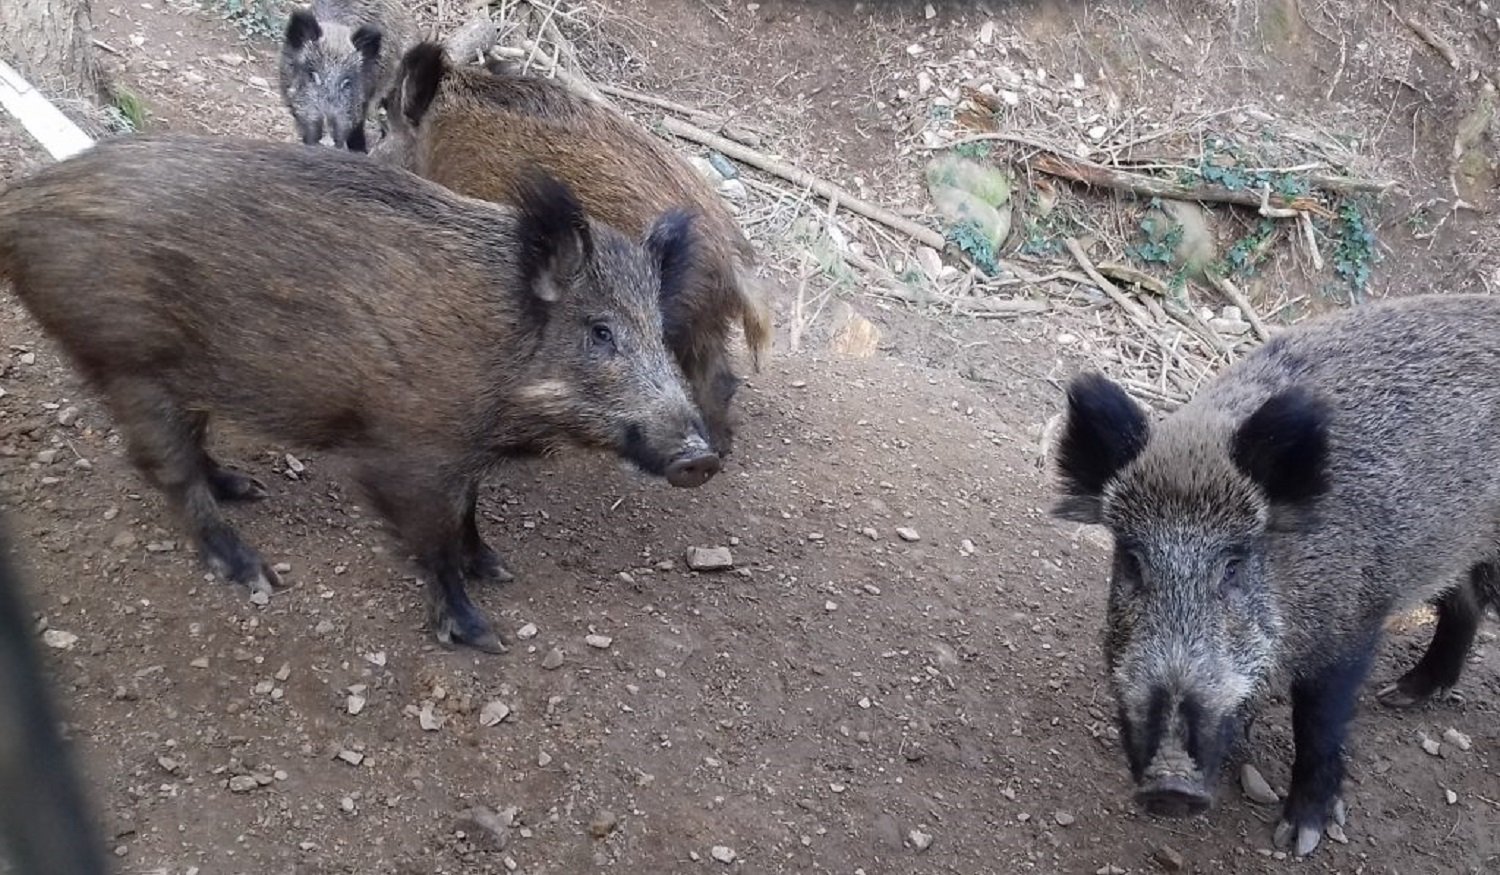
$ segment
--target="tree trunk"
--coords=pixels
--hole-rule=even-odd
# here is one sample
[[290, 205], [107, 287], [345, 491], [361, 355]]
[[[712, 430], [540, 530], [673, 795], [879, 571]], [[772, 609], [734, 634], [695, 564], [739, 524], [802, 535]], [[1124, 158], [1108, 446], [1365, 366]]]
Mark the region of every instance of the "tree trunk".
[[52, 95], [73, 93], [92, 99], [99, 93], [99, 82], [94, 60], [91, 33], [90, 0], [0, 0], [0, 59], [12, 65], [36, 87]]

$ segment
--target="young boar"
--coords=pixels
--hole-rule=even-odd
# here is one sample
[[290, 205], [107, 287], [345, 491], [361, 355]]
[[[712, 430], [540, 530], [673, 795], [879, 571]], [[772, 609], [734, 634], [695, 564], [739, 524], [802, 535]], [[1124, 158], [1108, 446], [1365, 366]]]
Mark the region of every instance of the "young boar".
[[1064, 498], [1056, 510], [1062, 518], [1109, 527], [1115, 541], [1104, 646], [1125, 751], [1143, 808], [1172, 817], [1204, 811], [1253, 697], [1274, 678], [1289, 680], [1295, 750], [1291, 786], [1274, 839], [1303, 856], [1316, 848], [1325, 829], [1344, 822], [1342, 746], [1385, 622], [1393, 614], [1433, 601], [1440, 622], [1421, 662], [1380, 695], [1391, 706], [1422, 702], [1456, 683], [1485, 606], [1500, 601], [1500, 383], [1500, 297], [1426, 296], [1364, 306], [1287, 331], [1228, 369], [1185, 407], [1153, 425], [1121, 389], [1096, 374], [1072, 382], [1058, 456]]
[[669, 345], [692, 385], [694, 398], [705, 415], [714, 448], [726, 456], [732, 447], [731, 401], [739, 382], [729, 365], [728, 334], [738, 320], [756, 364], [770, 343], [770, 313], [762, 282], [754, 275], [755, 251], [715, 192], [671, 149], [629, 119], [550, 80], [508, 73], [493, 64], [489, 69], [451, 64], [439, 45], [421, 42], [404, 55], [386, 102], [392, 132], [373, 157], [396, 164], [465, 195], [503, 203], [517, 174], [534, 163], [573, 187], [589, 213], [629, 234], [642, 234], [658, 212], [688, 207], [697, 214], [700, 245], [682, 294], [662, 302]]
[[9, 276], [21, 301], [108, 403], [138, 469], [164, 492], [213, 570], [262, 592], [278, 581], [269, 564], [226, 523], [218, 502], [264, 496], [260, 483], [220, 465], [203, 447], [210, 413], [245, 424], [278, 441], [346, 455], [374, 509], [392, 523], [425, 570], [431, 618], [439, 638], [499, 653], [503, 645], [465, 593], [465, 577], [508, 578], [500, 557], [479, 537], [475, 506], [480, 479], [498, 460], [571, 442], [608, 450], [677, 486], [701, 486], [720, 468], [679, 368], [666, 349], [658, 300], [678, 293], [692, 256], [688, 218], [664, 212], [638, 240], [588, 218], [566, 187], [546, 176], [520, 177], [504, 207], [458, 196], [415, 176], [340, 150], [212, 139], [140, 137], [107, 142], [18, 183], [0, 197], [0, 276]]
[[366, 117], [380, 102], [403, 51], [416, 37], [415, 26], [405, 5], [399, 0], [315, 0], [310, 7], [295, 9], [288, 19], [278, 65], [280, 92], [304, 144], [317, 145], [326, 133], [337, 147], [366, 152]]

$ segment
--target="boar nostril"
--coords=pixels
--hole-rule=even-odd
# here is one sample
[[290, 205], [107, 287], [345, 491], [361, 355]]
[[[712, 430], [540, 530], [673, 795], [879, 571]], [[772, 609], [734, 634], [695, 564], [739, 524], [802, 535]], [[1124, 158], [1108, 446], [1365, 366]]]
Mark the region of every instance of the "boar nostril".
[[673, 461], [667, 468], [666, 473], [667, 480], [673, 487], [696, 487], [704, 484], [718, 473], [722, 464], [718, 455], [710, 451], [683, 457]]
[[1174, 818], [1188, 817], [1206, 812], [1211, 806], [1212, 798], [1201, 784], [1182, 777], [1170, 776], [1154, 780], [1138, 789], [1135, 794], [1135, 801], [1151, 815]]

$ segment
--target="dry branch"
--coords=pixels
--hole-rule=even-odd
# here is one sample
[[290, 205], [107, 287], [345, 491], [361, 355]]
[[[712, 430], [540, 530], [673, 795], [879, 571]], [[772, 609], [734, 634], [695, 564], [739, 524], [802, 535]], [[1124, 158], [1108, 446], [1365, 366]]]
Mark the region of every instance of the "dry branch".
[[839, 206], [905, 234], [930, 247], [940, 250], [947, 244], [943, 236], [938, 232], [896, 214], [880, 206], [863, 201], [832, 184], [808, 172], [771, 158], [758, 151], [718, 135], [711, 133], [674, 117], [668, 116], [663, 118], [663, 126], [671, 134], [713, 149], [731, 158], [806, 188], [826, 199], [837, 201]]
[[1240, 311], [1258, 338], [1262, 341], [1269, 340], [1270, 335], [1264, 323], [1244, 295], [1231, 280], [1210, 270], [1205, 272], [1212, 284], [1232, 302]]
[[[1031, 160], [1030, 166], [1044, 173], [1087, 185], [1132, 193], [1137, 195], [1187, 201], [1229, 203], [1258, 209], [1262, 207], [1262, 196], [1251, 190], [1236, 190], [1210, 184], [1186, 185], [1068, 157], [1056, 152], [1042, 153]], [[1272, 208], [1312, 212], [1324, 218], [1334, 218], [1334, 213], [1312, 198], [1303, 197], [1289, 198], [1273, 194], [1268, 202]]]

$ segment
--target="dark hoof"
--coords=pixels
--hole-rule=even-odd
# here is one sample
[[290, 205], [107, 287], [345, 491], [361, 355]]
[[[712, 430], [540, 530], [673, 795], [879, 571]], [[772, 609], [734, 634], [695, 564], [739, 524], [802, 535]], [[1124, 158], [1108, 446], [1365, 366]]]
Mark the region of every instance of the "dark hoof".
[[472, 579], [498, 583], [506, 583], [514, 580], [514, 576], [506, 567], [498, 552], [487, 546], [482, 547], [470, 556], [466, 562], [465, 571], [466, 576]]
[[1183, 777], [1170, 776], [1155, 780], [1139, 788], [1135, 794], [1135, 801], [1148, 813], [1154, 816], [1174, 818], [1188, 817], [1204, 813], [1211, 807], [1212, 797], [1202, 785]]
[[1420, 708], [1432, 702], [1446, 702], [1463, 703], [1464, 697], [1450, 688], [1444, 688], [1433, 685], [1420, 678], [1414, 679], [1409, 675], [1380, 689], [1376, 694], [1376, 698], [1379, 703], [1388, 708], [1404, 710]]
[[506, 653], [508, 649], [498, 634], [492, 629], [487, 621], [476, 613], [463, 617], [456, 616], [450, 612], [443, 611], [441, 616], [434, 619], [435, 633], [438, 641], [446, 646], [461, 645], [471, 647], [487, 653], [496, 654]]
[[269, 492], [265, 485], [256, 478], [223, 468], [217, 468], [209, 473], [209, 481], [215, 499], [228, 502], [263, 500], [269, 496]]
[[[1310, 854], [1318, 847], [1325, 832], [1331, 838], [1340, 843], [1347, 843], [1344, 827], [1346, 820], [1346, 810], [1342, 800], [1335, 798], [1325, 815], [1293, 817], [1288, 813], [1277, 825], [1273, 833], [1273, 843], [1278, 849], [1292, 851], [1298, 857], [1304, 857]], [[1289, 803], [1288, 812], [1292, 807]]]
[[677, 459], [666, 468], [666, 478], [673, 487], [699, 487], [711, 479], [721, 470], [722, 462], [719, 455], [710, 451]]
[[232, 531], [225, 529], [206, 535], [200, 543], [200, 550], [207, 564], [214, 573], [230, 582], [248, 587], [253, 598], [260, 594], [268, 597], [273, 589], [282, 585], [279, 577], [272, 567], [264, 561], [256, 550], [246, 544]]

